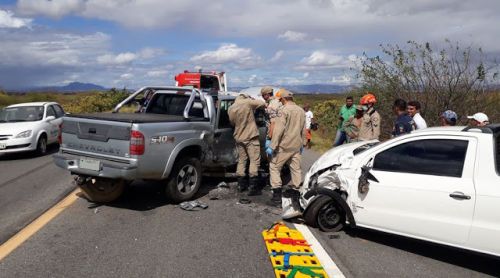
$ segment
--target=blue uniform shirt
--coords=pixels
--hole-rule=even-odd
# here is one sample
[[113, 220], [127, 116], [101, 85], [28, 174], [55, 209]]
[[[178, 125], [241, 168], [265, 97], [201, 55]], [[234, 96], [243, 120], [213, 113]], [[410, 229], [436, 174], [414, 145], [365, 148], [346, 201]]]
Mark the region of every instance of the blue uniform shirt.
[[393, 130], [392, 134], [393, 136], [397, 136], [409, 133], [414, 130], [416, 129], [416, 127], [415, 123], [412, 118], [406, 114], [402, 114], [397, 117]]

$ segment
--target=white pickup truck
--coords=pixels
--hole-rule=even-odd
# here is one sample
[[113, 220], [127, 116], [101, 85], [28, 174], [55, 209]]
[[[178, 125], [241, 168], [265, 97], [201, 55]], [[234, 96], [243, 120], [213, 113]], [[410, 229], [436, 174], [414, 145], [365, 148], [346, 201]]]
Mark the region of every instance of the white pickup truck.
[[347, 223], [351, 226], [359, 226], [485, 253], [500, 256], [500, 123], [487, 126], [479, 128], [457, 127], [443, 127], [423, 129], [380, 143], [376, 141], [352, 143], [330, 150], [314, 163], [305, 176], [301, 205], [305, 209], [303, 216], [310, 225], [317, 226], [326, 231], [338, 231]]

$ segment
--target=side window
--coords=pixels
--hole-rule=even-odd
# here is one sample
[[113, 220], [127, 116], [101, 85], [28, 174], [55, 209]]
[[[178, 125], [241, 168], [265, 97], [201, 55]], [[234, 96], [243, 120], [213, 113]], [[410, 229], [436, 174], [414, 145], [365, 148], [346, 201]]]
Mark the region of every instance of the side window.
[[64, 116], [65, 112], [64, 114], [63, 108], [58, 105], [54, 105], [53, 108], [55, 109], [56, 117], [56, 118], [60, 118], [60, 117]]
[[51, 105], [47, 107], [46, 117], [51, 116], [52, 116], [56, 117], [56, 113], [52, 105]]
[[382, 152], [376, 155], [374, 162], [373, 169], [384, 171], [431, 175], [457, 177], [461, 177], [467, 149], [468, 145], [468, 141], [464, 140], [440, 139], [428, 139], [404, 143]]
[[223, 101], [219, 101], [218, 113], [219, 113], [218, 127], [219, 129], [228, 128], [232, 128], [232, 127], [229, 120], [228, 111], [229, 107], [233, 104], [234, 100], [221, 100]]

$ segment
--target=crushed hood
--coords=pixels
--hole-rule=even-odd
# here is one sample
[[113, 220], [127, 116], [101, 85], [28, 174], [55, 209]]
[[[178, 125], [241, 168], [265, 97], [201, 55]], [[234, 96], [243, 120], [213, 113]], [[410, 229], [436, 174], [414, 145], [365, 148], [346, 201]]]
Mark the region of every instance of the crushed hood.
[[320, 170], [331, 166], [337, 164], [344, 166], [348, 166], [345, 164], [349, 164], [354, 156], [353, 151], [357, 148], [370, 142], [371, 141], [364, 141], [362, 142], [357, 142], [343, 145], [335, 147], [331, 149], [322, 155], [310, 168], [309, 173], [314, 173]]

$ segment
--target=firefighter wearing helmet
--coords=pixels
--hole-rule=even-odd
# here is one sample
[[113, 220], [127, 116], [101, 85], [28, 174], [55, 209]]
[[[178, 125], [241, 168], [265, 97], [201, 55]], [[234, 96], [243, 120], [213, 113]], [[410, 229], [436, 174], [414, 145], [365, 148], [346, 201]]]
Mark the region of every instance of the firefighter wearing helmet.
[[380, 114], [376, 110], [374, 106], [377, 101], [375, 96], [369, 92], [363, 96], [360, 100], [360, 104], [364, 112], [358, 138], [361, 141], [365, 141], [377, 139], [378, 141], [380, 134], [380, 129], [381, 119]]

